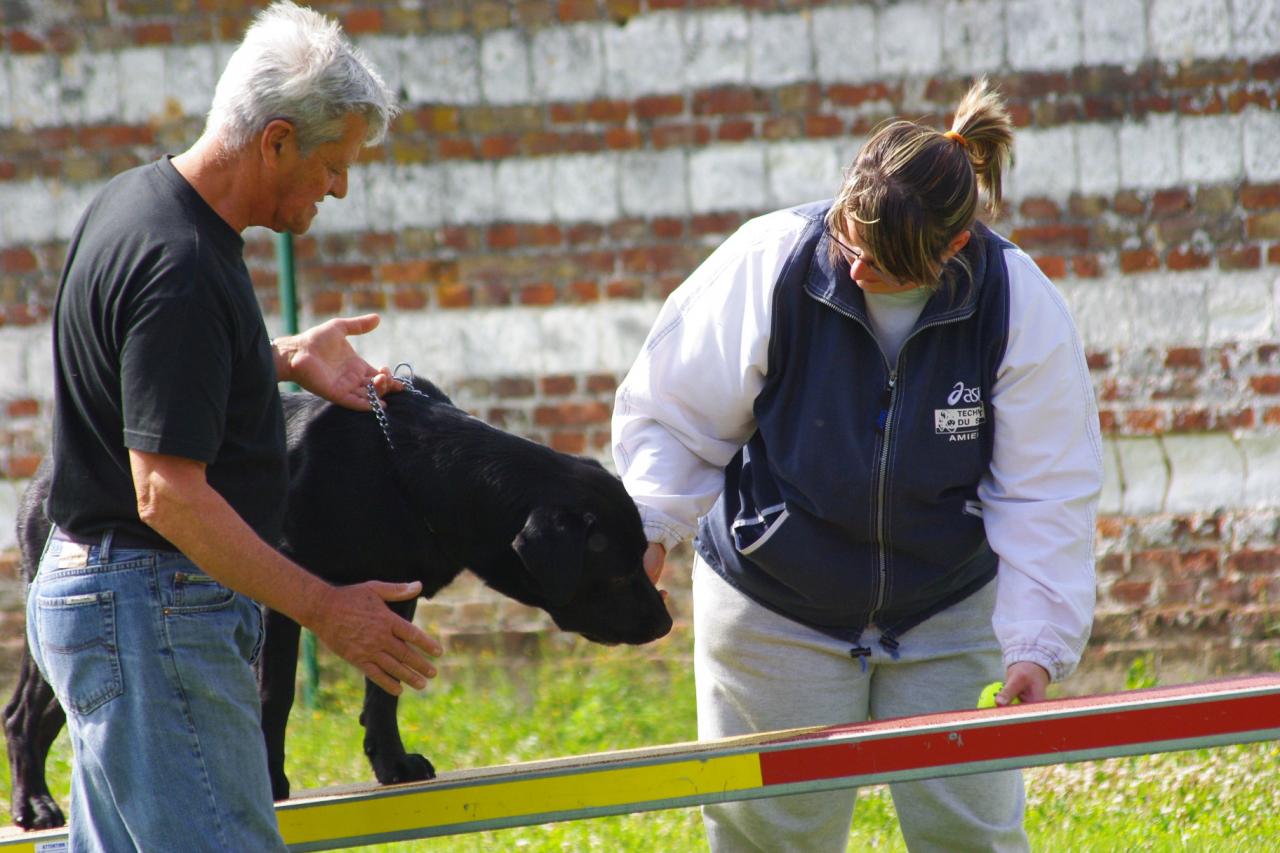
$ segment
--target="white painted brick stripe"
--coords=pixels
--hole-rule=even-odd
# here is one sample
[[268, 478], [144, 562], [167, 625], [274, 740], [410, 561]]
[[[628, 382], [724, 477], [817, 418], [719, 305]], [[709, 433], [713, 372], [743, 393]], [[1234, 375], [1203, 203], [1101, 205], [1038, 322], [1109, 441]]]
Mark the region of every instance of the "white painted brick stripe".
[[[1131, 67], [1150, 59], [1169, 62], [1226, 57], [1251, 58], [1275, 53], [1280, 40], [1280, 4], [1272, 0], [911, 0], [874, 6], [863, 3], [837, 4], [810, 11], [768, 13], [736, 9], [683, 13], [663, 11], [636, 16], [622, 26], [606, 22], [547, 26], [530, 33], [514, 30], [407, 37], [370, 35], [356, 39], [397, 90], [404, 89], [411, 101], [467, 105], [637, 97], [727, 85], [776, 86], [811, 79], [824, 83], [852, 83], [889, 77], [1066, 70], [1081, 64], [1120, 64]], [[52, 55], [5, 55], [0, 60], [0, 121], [3, 125], [40, 126], [114, 118], [141, 124], [177, 107], [191, 115], [203, 115], [232, 44], [132, 48], [110, 53], [80, 53], [60, 61]]]
[[[780, 207], [834, 194], [842, 171], [863, 142], [861, 138], [712, 144], [695, 150], [628, 151], [486, 161], [448, 161], [432, 164], [360, 166], [352, 170], [347, 200], [323, 204], [313, 227], [317, 233], [483, 224], [499, 220], [522, 222], [607, 222], [621, 215], [675, 215]], [[1141, 190], [1233, 182], [1243, 178], [1260, 184], [1280, 180], [1280, 114], [1253, 108], [1237, 116], [1158, 116], [1120, 125], [1093, 123], [1019, 131], [1015, 141], [1017, 159], [1005, 191], [1010, 202], [1038, 195], [1063, 200], [1074, 193], [1110, 195], [1121, 189]], [[0, 245], [67, 238], [96, 186], [82, 186], [44, 178], [0, 183]]]

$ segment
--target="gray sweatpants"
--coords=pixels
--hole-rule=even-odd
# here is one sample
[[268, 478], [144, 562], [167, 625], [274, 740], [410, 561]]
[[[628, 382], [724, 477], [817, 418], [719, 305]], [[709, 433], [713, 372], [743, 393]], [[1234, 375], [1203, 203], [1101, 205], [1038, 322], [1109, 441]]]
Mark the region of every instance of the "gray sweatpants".
[[[995, 599], [995, 583], [902, 635], [899, 659], [893, 660], [878, 644], [879, 632], [871, 627], [861, 639], [873, 649], [866, 671], [849, 653], [849, 645], [779, 615], [742, 595], [697, 557], [693, 574], [696, 691], [699, 739], [710, 739], [810, 725], [831, 725], [975, 707], [982, 686], [1003, 677], [1001, 654], [990, 623]], [[1023, 828], [1024, 796], [1021, 772], [1017, 770], [892, 784], [891, 791], [906, 844], [911, 851], [1026, 851], [1029, 845]], [[848, 789], [704, 806], [703, 815], [710, 846], [715, 853], [805, 851], [845, 851], [857, 790]]]

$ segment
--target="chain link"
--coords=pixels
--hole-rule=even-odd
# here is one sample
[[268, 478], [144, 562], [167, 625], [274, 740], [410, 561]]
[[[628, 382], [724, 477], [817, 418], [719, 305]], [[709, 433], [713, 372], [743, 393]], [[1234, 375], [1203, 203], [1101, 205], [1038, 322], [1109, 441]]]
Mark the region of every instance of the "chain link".
[[[394, 451], [395, 447], [390, 434], [389, 423], [384, 406], [377, 394], [373, 382], [366, 383], [366, 390], [373, 413], [388, 445], [389, 449]], [[412, 367], [408, 362], [401, 362], [396, 365], [392, 372], [392, 378], [403, 386], [403, 390], [430, 399], [430, 396], [413, 386], [414, 375]], [[398, 374], [402, 367], [406, 370], [407, 378]]]

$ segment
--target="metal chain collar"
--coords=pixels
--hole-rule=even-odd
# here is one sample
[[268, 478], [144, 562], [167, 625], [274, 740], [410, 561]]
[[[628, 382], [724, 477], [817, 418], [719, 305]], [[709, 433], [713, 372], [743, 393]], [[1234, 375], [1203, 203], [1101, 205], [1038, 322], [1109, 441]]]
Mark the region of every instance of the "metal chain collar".
[[[366, 391], [372, 410], [389, 448], [394, 451], [395, 447], [390, 434], [389, 423], [383, 403], [378, 396], [373, 382], [369, 380], [366, 384]], [[421, 396], [430, 397], [413, 386], [414, 375], [413, 370], [410, 364], [402, 362], [397, 364], [392, 373], [392, 378], [403, 386], [403, 390]], [[403, 367], [407, 374], [407, 378], [397, 375]]]

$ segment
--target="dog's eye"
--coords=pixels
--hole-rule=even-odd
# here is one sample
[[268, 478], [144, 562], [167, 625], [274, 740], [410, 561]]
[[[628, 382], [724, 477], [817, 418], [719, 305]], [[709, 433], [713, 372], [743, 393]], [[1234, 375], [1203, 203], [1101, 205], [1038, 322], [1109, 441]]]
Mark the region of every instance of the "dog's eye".
[[586, 541], [586, 546], [588, 550], [595, 553], [599, 553], [605, 551], [608, 547], [609, 541], [607, 536], [602, 533], [594, 533], [589, 535]]

